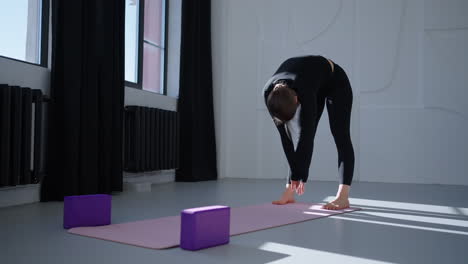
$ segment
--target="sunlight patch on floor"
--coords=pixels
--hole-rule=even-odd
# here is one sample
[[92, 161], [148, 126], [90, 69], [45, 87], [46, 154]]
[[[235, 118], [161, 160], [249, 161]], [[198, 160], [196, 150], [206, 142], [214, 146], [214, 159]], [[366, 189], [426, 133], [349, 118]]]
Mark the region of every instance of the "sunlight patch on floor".
[[342, 263], [351, 264], [355, 263], [364, 264], [372, 264], [389, 263], [391, 262], [386, 262], [363, 258], [341, 254], [324, 251], [305, 248], [299, 247], [283, 244], [271, 242], [266, 242], [259, 247], [259, 249], [272, 252], [288, 255], [287, 257], [274, 261], [267, 263], [272, 264], [302, 263], [337, 263], [344, 264]]
[[331, 214], [327, 213], [329, 214], [325, 213], [321, 213], [315, 212], [304, 211], [303, 213], [306, 214], [315, 215], [324, 216], [328, 216]]
[[[464, 215], [468, 215], [468, 208], [453, 207], [449, 206], [445, 206], [426, 204], [413, 203], [399, 202], [378, 200], [357, 198], [350, 198], [351, 205], [356, 207], [363, 206], [386, 207], [384, 208], [400, 209], [417, 211], [438, 213], [445, 214], [451, 214], [458, 215], [462, 214]], [[332, 201], [336, 197], [329, 196], [324, 199], [324, 202], [328, 202]]]
[[330, 216], [330, 218], [343, 220], [350, 221], [375, 224], [391, 226], [395, 227], [399, 227], [415, 229], [419, 230], [432, 231], [446, 233], [464, 235], [468, 235], [468, 232], [462, 231], [454, 230], [439, 228], [435, 228], [422, 226], [405, 224], [401, 224], [382, 221], [367, 220], [363, 219], [358, 219], [349, 217], [339, 216]]
[[468, 227], [468, 221], [464, 220], [449, 219], [441, 217], [432, 217], [422, 216], [407, 214], [401, 214], [381, 212], [373, 212], [363, 211], [359, 212], [355, 212], [359, 214], [370, 215], [380, 217], [392, 218], [395, 219], [411, 221], [415, 221], [434, 224], [447, 225], [462, 227]]

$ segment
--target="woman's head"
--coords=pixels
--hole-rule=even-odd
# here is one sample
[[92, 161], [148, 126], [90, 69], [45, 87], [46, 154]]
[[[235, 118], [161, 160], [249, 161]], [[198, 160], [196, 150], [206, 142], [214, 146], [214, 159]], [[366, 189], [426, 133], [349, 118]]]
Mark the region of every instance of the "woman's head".
[[267, 106], [271, 114], [282, 122], [286, 122], [290, 120], [294, 117], [298, 104], [296, 92], [288, 86], [288, 84], [284, 82], [278, 82], [274, 87], [267, 98]]

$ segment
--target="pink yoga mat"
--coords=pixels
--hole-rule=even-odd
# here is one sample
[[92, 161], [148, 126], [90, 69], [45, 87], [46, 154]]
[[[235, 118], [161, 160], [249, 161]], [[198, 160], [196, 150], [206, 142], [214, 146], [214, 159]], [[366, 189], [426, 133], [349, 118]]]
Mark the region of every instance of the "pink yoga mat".
[[[94, 227], [80, 227], [69, 229], [70, 233], [106, 240], [148, 248], [155, 249], [163, 249], [178, 246], [180, 241], [180, 216], [170, 216], [161, 218], [125, 223]], [[359, 208], [352, 208], [334, 211], [322, 209], [320, 204], [314, 204], [298, 203], [283, 205], [274, 205], [270, 203], [243, 207], [231, 208], [230, 236], [276, 227], [315, 219], [359, 210]]]

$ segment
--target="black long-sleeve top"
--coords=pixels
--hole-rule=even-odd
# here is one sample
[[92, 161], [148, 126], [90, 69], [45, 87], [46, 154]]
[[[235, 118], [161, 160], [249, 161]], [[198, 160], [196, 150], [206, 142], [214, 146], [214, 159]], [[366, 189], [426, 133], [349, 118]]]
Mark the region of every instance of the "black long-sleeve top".
[[298, 143], [295, 151], [292, 140], [288, 136], [286, 130], [286, 124], [274, 122], [279, 132], [283, 148], [290, 167], [290, 179], [294, 181], [302, 180], [303, 182], [307, 182], [309, 168], [312, 156], [314, 139], [317, 125], [317, 94], [322, 89], [326, 89], [325, 85], [331, 77], [332, 71], [331, 66], [326, 58], [319, 56], [310, 55], [312, 56], [305, 56], [289, 58], [280, 65], [278, 69], [265, 85], [263, 92], [266, 105], [268, 96], [276, 83], [280, 80], [285, 80], [290, 88], [296, 91], [301, 108], [299, 122], [301, 129]]

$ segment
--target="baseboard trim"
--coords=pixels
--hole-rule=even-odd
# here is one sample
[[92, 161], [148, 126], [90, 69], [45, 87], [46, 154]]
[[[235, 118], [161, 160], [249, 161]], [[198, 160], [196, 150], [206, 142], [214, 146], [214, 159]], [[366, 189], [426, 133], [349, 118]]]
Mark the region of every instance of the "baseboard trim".
[[161, 171], [155, 171], [139, 173], [134, 173], [124, 172], [124, 191], [128, 191], [147, 192], [151, 191], [151, 184], [159, 184], [173, 182], [175, 181], [175, 170], [163, 170]]
[[[175, 182], [175, 170], [164, 170], [162, 171], [156, 171], [140, 173], [132, 173], [124, 172], [123, 183], [124, 181], [124, 191], [131, 191], [144, 192], [151, 191], [151, 184], [157, 184]], [[0, 188], [0, 208], [21, 205], [39, 202], [40, 200], [40, 184], [31, 184], [27, 185], [23, 185]]]
[[4, 187], [0, 188], [0, 208], [5, 207], [20, 205], [38, 202], [40, 201], [40, 184], [30, 184], [28, 185], [24, 185], [8, 187]]

